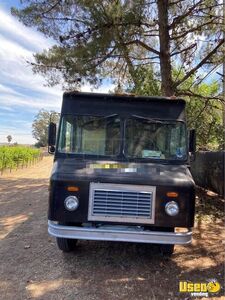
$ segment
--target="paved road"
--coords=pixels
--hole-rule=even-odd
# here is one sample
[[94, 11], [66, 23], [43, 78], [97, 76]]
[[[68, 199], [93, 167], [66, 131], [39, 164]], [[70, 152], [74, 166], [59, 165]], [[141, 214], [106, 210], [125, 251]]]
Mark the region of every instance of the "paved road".
[[[6, 300], [29, 299], [48, 300], [53, 299], [80, 300], [99, 299], [103, 300], [118, 299], [188, 299], [188, 294], [182, 295], [178, 293], [179, 280], [204, 281], [210, 278], [215, 278], [222, 283], [223, 279], [224, 253], [224, 248], [222, 244], [223, 224], [220, 218], [200, 218], [196, 221], [196, 225], [193, 244], [186, 247], [176, 246], [174, 255], [170, 260], [162, 257], [157, 248], [146, 245], [123, 243], [84, 241], [79, 241], [77, 249], [74, 253], [64, 254], [57, 249], [54, 239], [48, 236], [47, 229], [48, 180], [52, 162], [51, 158], [47, 157], [35, 166], [3, 175], [0, 179], [0, 287], [0, 299]], [[221, 296], [215, 295], [213, 299], [225, 299]]]

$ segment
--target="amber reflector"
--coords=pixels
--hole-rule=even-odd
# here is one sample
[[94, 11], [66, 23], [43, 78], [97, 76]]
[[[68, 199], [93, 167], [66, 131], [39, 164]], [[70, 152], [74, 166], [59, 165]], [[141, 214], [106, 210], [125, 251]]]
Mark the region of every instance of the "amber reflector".
[[169, 197], [173, 198], [178, 197], [179, 194], [176, 192], [167, 192], [166, 196], [167, 194], [167, 197]]
[[74, 192], [79, 191], [79, 187], [75, 186], [68, 186], [67, 189], [69, 192]]

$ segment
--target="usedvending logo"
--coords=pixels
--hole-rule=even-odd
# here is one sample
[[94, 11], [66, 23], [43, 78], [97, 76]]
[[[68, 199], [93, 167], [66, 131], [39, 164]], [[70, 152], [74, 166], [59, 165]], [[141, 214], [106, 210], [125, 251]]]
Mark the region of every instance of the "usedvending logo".
[[179, 284], [179, 292], [182, 293], [189, 293], [192, 295], [190, 296], [199, 297], [208, 297], [213, 295], [214, 294], [219, 292], [221, 288], [220, 283], [215, 279], [211, 279], [207, 282], [198, 282], [184, 281], [180, 281]]

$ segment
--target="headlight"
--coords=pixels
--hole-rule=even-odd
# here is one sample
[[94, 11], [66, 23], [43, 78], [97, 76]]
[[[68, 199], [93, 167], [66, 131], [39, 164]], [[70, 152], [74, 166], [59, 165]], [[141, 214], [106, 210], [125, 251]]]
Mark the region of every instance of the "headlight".
[[77, 197], [75, 196], [69, 196], [65, 199], [64, 204], [65, 208], [69, 211], [73, 211], [77, 209], [79, 205], [79, 201]]
[[170, 216], [176, 216], [179, 212], [179, 208], [178, 204], [174, 201], [170, 201], [172, 202], [168, 202], [165, 207], [165, 209], [166, 213]]

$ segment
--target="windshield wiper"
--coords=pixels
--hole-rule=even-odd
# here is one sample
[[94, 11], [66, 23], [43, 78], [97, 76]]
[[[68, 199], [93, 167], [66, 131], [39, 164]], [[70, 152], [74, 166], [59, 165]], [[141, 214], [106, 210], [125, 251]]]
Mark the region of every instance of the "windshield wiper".
[[107, 116], [96, 118], [95, 120], [91, 120], [87, 122], [82, 125], [83, 127], [92, 123], [96, 121], [98, 122], [104, 120], [114, 117], [118, 116], [118, 114], [112, 114]]
[[113, 117], [118, 116], [118, 114], [110, 114], [112, 115], [105, 116], [99, 119], [99, 120], [103, 119], [107, 119]]
[[164, 124], [169, 122], [166, 120], [160, 120], [152, 118], [149, 118], [137, 115], [132, 115], [132, 117], [143, 120], [145, 120], [152, 123], [159, 123]]

